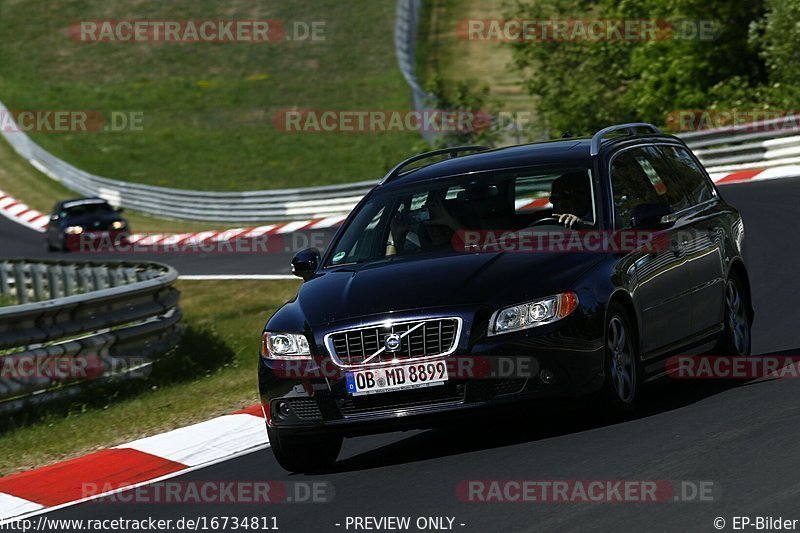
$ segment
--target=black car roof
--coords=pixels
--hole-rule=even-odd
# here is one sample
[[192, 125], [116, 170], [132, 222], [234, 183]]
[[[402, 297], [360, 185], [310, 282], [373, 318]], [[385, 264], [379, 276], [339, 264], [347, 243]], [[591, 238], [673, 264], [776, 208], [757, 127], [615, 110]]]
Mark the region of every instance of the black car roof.
[[[591, 154], [592, 137], [573, 138], [560, 139], [494, 149], [442, 160], [422, 167], [412, 169], [390, 180], [387, 184], [396, 185], [403, 185], [425, 180], [477, 172], [551, 164], [585, 166], [590, 165], [594, 158]], [[673, 140], [677, 139], [669, 134], [644, 134], [613, 136], [602, 140], [601, 145], [603, 151], [612, 145], [623, 142], [658, 139], [665, 140]]]

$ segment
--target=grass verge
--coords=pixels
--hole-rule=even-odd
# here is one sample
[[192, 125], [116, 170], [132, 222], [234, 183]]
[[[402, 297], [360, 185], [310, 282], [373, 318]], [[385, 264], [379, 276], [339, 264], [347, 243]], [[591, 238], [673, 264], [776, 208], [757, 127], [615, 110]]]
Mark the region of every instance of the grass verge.
[[121, 398], [108, 397], [71, 405], [68, 410], [53, 409], [34, 420], [5, 428], [0, 435], [0, 448], [4, 450], [0, 476], [57, 462], [236, 411], [257, 403], [256, 360], [261, 329], [269, 315], [295, 294], [300, 281], [180, 281], [177, 286], [182, 291], [181, 306], [184, 312], [184, 322], [192, 332], [182, 348], [183, 356], [193, 360], [192, 364], [176, 367], [195, 377], [181, 381], [182, 376], [176, 375]]

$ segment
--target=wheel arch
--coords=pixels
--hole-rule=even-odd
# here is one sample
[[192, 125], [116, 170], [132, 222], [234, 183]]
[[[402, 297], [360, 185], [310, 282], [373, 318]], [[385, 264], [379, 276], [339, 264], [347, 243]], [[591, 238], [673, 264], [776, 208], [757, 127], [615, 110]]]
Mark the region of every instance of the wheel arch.
[[608, 322], [609, 316], [609, 311], [613, 305], [618, 304], [622, 306], [628, 313], [628, 318], [632, 321], [632, 325], [635, 329], [637, 345], [637, 351], [641, 354], [641, 345], [640, 334], [641, 330], [639, 316], [633, 298], [628, 292], [621, 288], [619, 288], [610, 295], [605, 311], [604, 324], [604, 336], [606, 335], [605, 326]]

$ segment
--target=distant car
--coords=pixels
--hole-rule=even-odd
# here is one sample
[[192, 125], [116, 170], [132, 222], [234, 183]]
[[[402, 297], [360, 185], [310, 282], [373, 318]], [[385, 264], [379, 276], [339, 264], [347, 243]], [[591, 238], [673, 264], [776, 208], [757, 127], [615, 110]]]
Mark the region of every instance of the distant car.
[[81, 198], [59, 202], [53, 209], [47, 226], [45, 239], [48, 251], [76, 251], [85, 246], [108, 247], [112, 245], [127, 244], [130, 233], [128, 223], [121, 215], [122, 209], [113, 207], [105, 200], [101, 198]]
[[[322, 255], [314, 248], [299, 252], [292, 261], [293, 272], [305, 280], [296, 297], [277, 311], [264, 326], [259, 365], [260, 392], [271, 448], [281, 466], [294, 472], [324, 468], [336, 460], [344, 437], [434, 425], [480, 408], [548, 398], [569, 397], [599, 392], [611, 410], [632, 411], [646, 382], [665, 376], [670, 356], [705, 354], [747, 356], [750, 352], [753, 311], [744, 252], [744, 226], [739, 212], [722, 198], [699, 161], [679, 138], [661, 133], [655, 126], [640, 123], [612, 126], [591, 136], [489, 150], [482, 147], [450, 148], [416, 156], [398, 165], [353, 210]], [[564, 239], [592, 235], [648, 234], [660, 246], [554, 251], [481, 250], [456, 246], [465, 229], [479, 234], [545, 232]], [[455, 361], [495, 362], [535, 360], [533, 373], [496, 374], [460, 373]], [[451, 157], [413, 168], [410, 163], [445, 154]]]

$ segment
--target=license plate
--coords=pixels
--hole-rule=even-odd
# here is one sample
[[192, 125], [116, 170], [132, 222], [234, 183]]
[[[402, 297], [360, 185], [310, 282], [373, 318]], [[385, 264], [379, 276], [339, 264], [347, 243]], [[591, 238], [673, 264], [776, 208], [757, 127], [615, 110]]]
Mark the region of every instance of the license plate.
[[345, 373], [347, 392], [354, 396], [420, 388], [432, 386], [443, 385], [448, 379], [447, 367], [444, 361], [440, 361], [391, 366], [349, 372]]

